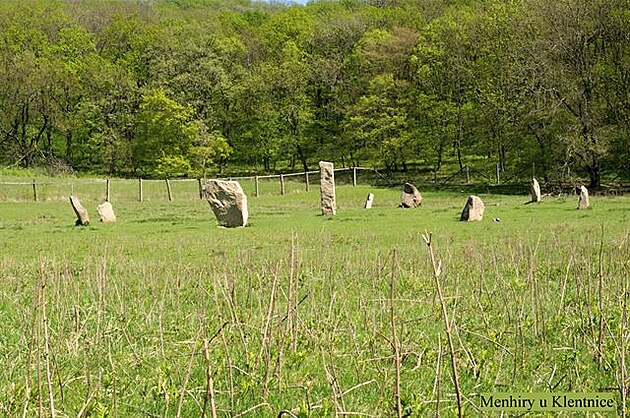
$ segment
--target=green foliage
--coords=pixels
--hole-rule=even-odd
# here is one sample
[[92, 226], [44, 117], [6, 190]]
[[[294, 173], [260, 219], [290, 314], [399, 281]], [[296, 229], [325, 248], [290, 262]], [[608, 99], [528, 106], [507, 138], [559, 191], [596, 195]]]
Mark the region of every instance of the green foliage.
[[[64, 165], [77, 170], [126, 175], [166, 173], [178, 158], [181, 174], [189, 162], [191, 174], [238, 166], [250, 171], [272, 171], [279, 166], [307, 168], [323, 158], [345, 165], [363, 163], [384, 166], [391, 171], [405, 170], [409, 161], [439, 172], [445, 160], [456, 160], [460, 169], [474, 161], [498, 168], [508, 176], [520, 177], [534, 163], [546, 180], [557, 180], [566, 170], [589, 179], [593, 189], [607, 178], [627, 178], [630, 158], [629, 44], [628, 0], [570, 0], [566, 2], [481, 0], [416, 2], [411, 0], [339, 1], [313, 1], [305, 6], [244, 0], [161, 0], [156, 2], [43, 0], [8, 0], [0, 3], [0, 164], [26, 167]], [[202, 131], [226, 139], [212, 151], [197, 143]]]

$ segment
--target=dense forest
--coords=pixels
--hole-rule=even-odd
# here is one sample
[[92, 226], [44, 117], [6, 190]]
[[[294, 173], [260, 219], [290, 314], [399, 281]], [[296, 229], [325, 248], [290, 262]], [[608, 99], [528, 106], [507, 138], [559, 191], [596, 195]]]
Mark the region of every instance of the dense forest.
[[472, 161], [484, 161], [506, 172], [528, 174], [534, 163], [540, 176], [551, 180], [570, 170], [590, 179], [590, 188], [597, 188], [604, 179], [630, 177], [630, 0], [314, 0], [305, 6], [244, 0], [7, 0], [0, 3], [0, 165], [49, 168], [125, 176], [188, 176], [224, 171], [272, 172], [281, 169], [312, 169], [321, 158], [343, 165], [371, 165], [392, 171], [420, 165], [439, 172], [447, 162], [461, 169]]

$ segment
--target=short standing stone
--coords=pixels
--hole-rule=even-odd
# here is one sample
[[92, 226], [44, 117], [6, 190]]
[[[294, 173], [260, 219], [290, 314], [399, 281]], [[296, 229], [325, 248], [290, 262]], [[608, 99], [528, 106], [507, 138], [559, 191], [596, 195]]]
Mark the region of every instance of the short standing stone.
[[460, 221], [481, 221], [483, 217], [485, 206], [481, 199], [476, 196], [473, 195], [469, 196], [460, 218]]
[[97, 206], [97, 211], [99, 215], [101, 222], [107, 223], [116, 222], [116, 217], [113, 208], [112, 204], [109, 202], [105, 202]]
[[74, 196], [70, 196], [69, 199], [77, 218], [75, 225], [78, 226], [85, 226], [89, 225], [90, 219], [89, 221], [89, 216], [88, 212], [81, 204], [78, 198]]
[[541, 200], [541, 193], [540, 186], [538, 182], [535, 178], [532, 178], [530, 184], [531, 202], [535, 203], [539, 203]]
[[373, 202], [374, 198], [374, 194], [373, 193], [369, 193], [366, 200], [364, 208], [367, 209], [371, 209], [372, 207]]
[[409, 183], [405, 183], [403, 187], [403, 191], [401, 197], [401, 202], [400, 207], [407, 208], [414, 208], [421, 205], [423, 199], [421, 195], [417, 189], [413, 184]]
[[203, 194], [220, 224], [227, 227], [238, 227], [247, 225], [248, 217], [248, 211], [247, 198], [240, 185], [237, 181], [208, 180], [205, 184]]
[[336, 194], [335, 190], [334, 167], [333, 163], [329, 162], [321, 161], [319, 162], [320, 172], [320, 182], [321, 204], [322, 215], [336, 215]]
[[579, 189], [579, 194], [578, 209], [587, 209], [589, 206], [589, 194], [588, 190], [585, 186], [581, 185]]

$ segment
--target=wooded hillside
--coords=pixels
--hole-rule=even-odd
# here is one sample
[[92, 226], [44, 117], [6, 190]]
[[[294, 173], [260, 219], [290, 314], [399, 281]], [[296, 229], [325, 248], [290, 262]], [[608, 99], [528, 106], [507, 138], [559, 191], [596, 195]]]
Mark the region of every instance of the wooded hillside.
[[405, 170], [411, 162], [438, 171], [447, 160], [464, 167], [470, 159], [482, 159], [506, 172], [528, 174], [535, 163], [539, 175], [551, 180], [570, 170], [588, 176], [592, 188], [598, 187], [603, 177], [630, 177], [630, 0], [460, 0], [366, 0], [314, 1], [305, 6], [261, 3], [244, 0], [170, 0], [146, 1], [13, 0], [0, 2], [0, 165], [41, 166], [118, 175], [171, 176], [200, 175], [220, 169], [259, 172], [283, 168], [312, 169], [321, 158], [348, 165], [373, 165], [391, 170]]

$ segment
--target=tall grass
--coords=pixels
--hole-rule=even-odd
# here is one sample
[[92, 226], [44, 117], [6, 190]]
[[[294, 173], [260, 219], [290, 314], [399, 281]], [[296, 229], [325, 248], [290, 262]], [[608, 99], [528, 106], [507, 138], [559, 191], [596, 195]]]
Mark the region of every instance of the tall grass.
[[[131, 202], [115, 204], [119, 223], [75, 228], [69, 203], [3, 203], [0, 207], [0, 347], [4, 365], [0, 370], [0, 413], [7, 416], [130, 416], [424, 416], [457, 414], [456, 389], [448, 369], [450, 360], [458, 371], [463, 416], [479, 416], [477, 393], [483, 392], [613, 392], [618, 394], [618, 413], [626, 413], [621, 401], [627, 390], [628, 339], [627, 308], [630, 271], [630, 231], [627, 225], [627, 198], [594, 199], [592, 210], [577, 212], [573, 198], [548, 200], [537, 206], [523, 205], [527, 198], [482, 196], [489, 208], [482, 223], [458, 223], [465, 194], [425, 193], [425, 206], [416, 210], [397, 209], [398, 190], [377, 190], [374, 210], [360, 210], [368, 188], [339, 188], [339, 215], [333, 218], [319, 217], [317, 192], [250, 198], [251, 227], [233, 230], [216, 227], [205, 202]], [[441, 263], [440, 298], [422, 234], [432, 230], [432, 247]], [[450, 351], [444, 324], [445, 311], [453, 344]]]

